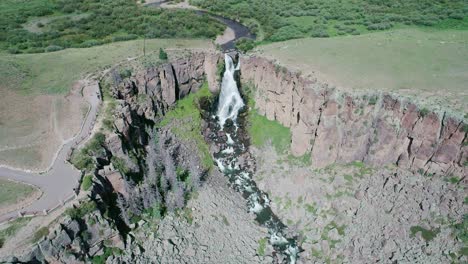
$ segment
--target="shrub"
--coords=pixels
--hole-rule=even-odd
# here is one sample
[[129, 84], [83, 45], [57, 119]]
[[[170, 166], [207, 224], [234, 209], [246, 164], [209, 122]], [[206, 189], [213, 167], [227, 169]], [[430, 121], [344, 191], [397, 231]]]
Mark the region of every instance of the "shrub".
[[168, 59], [168, 54], [161, 48], [160, 47], [159, 54], [159, 58], [160, 60], [164, 60], [164, 61]]
[[429, 110], [426, 108], [422, 108], [420, 111], [420, 116], [423, 117], [425, 117], [428, 113], [429, 115]]
[[221, 80], [224, 74], [225, 70], [225, 64], [224, 60], [222, 60], [217, 64], [217, 68], [216, 77], [217, 75], [219, 79], [217, 80]]
[[96, 210], [96, 203], [93, 201], [89, 201], [84, 203], [83, 203], [78, 207], [67, 208], [65, 212], [65, 213], [73, 219], [80, 219], [84, 217], [86, 215]]
[[375, 105], [377, 103], [378, 97], [376, 96], [372, 96], [371, 98], [370, 96], [369, 102], [368, 100], [369, 105]]
[[92, 185], [92, 175], [85, 175], [83, 178], [81, 186], [81, 189], [85, 191], [88, 191]]
[[245, 53], [248, 51], [253, 50], [251, 49], [255, 48], [255, 44], [254, 40], [249, 39], [245, 38], [241, 38], [243, 39], [238, 40], [235, 44], [236, 49], [240, 50], [241, 52]]
[[410, 228], [411, 236], [413, 237], [419, 232], [421, 232], [421, 235], [423, 239], [427, 242], [428, 242], [434, 239], [440, 231], [439, 229], [432, 230], [423, 228], [424, 227], [418, 226], [413, 226]]
[[123, 174], [127, 174], [131, 171], [130, 170], [126, 165], [126, 161], [121, 158], [114, 156], [111, 159], [111, 161], [115, 168], [116, 169], [121, 173]]

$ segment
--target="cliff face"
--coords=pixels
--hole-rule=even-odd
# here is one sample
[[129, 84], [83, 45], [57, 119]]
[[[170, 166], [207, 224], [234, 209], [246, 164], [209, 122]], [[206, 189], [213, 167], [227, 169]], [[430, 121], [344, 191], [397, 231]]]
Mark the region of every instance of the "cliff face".
[[[100, 147], [99, 155], [94, 155], [95, 168], [87, 174], [94, 174], [93, 186], [85, 198], [59, 220], [59, 224], [53, 226], [49, 233], [25, 252], [15, 252], [15, 256], [9, 256], [4, 259], [0, 258], [0, 262], [13, 263], [23, 262], [30, 263], [83, 263], [94, 258], [107, 258], [108, 250], [121, 251], [132, 244], [127, 235], [130, 230], [139, 224], [138, 217], [156, 204], [169, 211], [184, 207], [186, 200], [186, 195], [197, 188], [206, 172], [202, 167], [200, 159], [196, 154], [198, 149], [190, 141], [179, 138], [171, 132], [171, 127], [178, 124], [171, 124], [157, 129], [153, 128], [164, 116], [171, 106], [190, 93], [199, 90], [206, 78], [211, 82], [217, 82], [213, 75], [204, 74], [208, 72], [216, 73], [218, 55], [214, 55], [198, 53], [182, 58], [175, 59], [163, 64], [134, 72], [128, 76], [124, 76], [116, 70], [111, 72], [101, 83], [115, 106], [110, 112], [112, 116], [111, 131], [106, 132], [106, 140]], [[190, 176], [190, 183], [177, 172], [182, 171]]]
[[313, 80], [308, 80], [286, 70], [263, 58], [251, 57], [241, 57], [241, 77], [243, 82], [252, 84], [255, 88], [254, 98], [260, 114], [291, 128], [292, 134], [292, 154], [299, 156], [311, 151], [313, 167], [323, 167], [336, 162], [343, 163], [359, 160], [375, 166], [394, 164], [402, 168], [428, 173], [452, 173], [459, 176], [467, 176], [466, 164], [468, 157], [467, 135], [468, 125], [445, 113], [436, 113], [418, 108], [415, 104], [388, 94], [379, 94], [363, 96], [354, 96], [341, 93]]

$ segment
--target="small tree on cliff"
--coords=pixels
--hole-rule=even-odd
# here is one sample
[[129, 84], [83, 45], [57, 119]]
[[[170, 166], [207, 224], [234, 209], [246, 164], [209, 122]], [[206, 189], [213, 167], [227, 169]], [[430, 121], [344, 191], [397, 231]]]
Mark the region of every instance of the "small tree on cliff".
[[160, 47], [159, 54], [159, 59], [163, 60], [167, 60], [168, 58], [168, 54], [161, 48]]

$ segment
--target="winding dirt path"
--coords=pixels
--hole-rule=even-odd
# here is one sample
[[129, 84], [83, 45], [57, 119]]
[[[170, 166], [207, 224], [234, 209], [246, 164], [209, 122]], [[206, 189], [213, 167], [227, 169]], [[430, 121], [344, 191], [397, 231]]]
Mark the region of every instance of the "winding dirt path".
[[43, 173], [33, 173], [0, 166], [0, 177], [19, 182], [30, 184], [39, 188], [43, 193], [40, 198], [20, 209], [4, 214], [0, 215], [0, 223], [1, 223], [25, 214], [44, 214], [61, 205], [68, 199], [75, 196], [74, 189], [78, 187], [79, 180], [81, 176], [81, 172], [75, 168], [67, 160], [68, 156], [72, 149], [75, 148], [89, 137], [93, 128], [100, 104], [99, 89], [98, 81], [87, 79], [84, 82], [83, 94], [86, 100], [90, 104], [90, 109], [83, 123], [80, 131], [76, 136], [65, 142], [57, 153], [49, 170]]

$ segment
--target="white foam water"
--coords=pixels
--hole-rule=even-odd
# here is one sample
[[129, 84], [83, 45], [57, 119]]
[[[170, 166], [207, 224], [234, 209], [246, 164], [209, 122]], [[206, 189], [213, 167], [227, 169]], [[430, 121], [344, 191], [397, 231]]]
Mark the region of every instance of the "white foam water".
[[225, 54], [225, 71], [223, 77], [221, 88], [221, 92], [219, 98], [217, 114], [221, 128], [223, 128], [225, 123], [227, 119], [236, 120], [239, 110], [244, 107], [244, 103], [241, 97], [238, 89], [237, 84], [234, 78], [235, 71], [239, 70], [240, 61], [236, 67], [233, 61], [229, 55]]
[[[239, 63], [235, 66], [233, 60], [229, 55], [225, 54], [225, 71], [223, 77], [217, 110], [216, 114], [217, 122], [213, 120], [215, 122], [217, 129], [222, 130], [226, 129], [230, 133], [226, 133], [226, 140], [217, 154], [215, 154], [215, 160], [218, 167], [230, 180], [233, 186], [237, 191], [241, 192], [247, 203], [248, 210], [256, 215], [258, 223], [268, 227], [270, 235], [270, 242], [274, 247], [276, 251], [288, 258], [283, 260], [288, 263], [295, 264], [300, 250], [297, 245], [295, 239], [287, 238], [283, 233], [286, 227], [271, 211], [271, 202], [267, 194], [261, 191], [252, 178], [253, 174], [244, 170], [239, 163], [239, 154], [246, 150], [246, 146], [243, 142], [239, 140], [238, 133], [239, 126], [236, 121], [238, 113], [244, 105], [235, 80], [235, 73], [240, 67]], [[228, 119], [233, 120], [233, 127], [223, 127]]]

